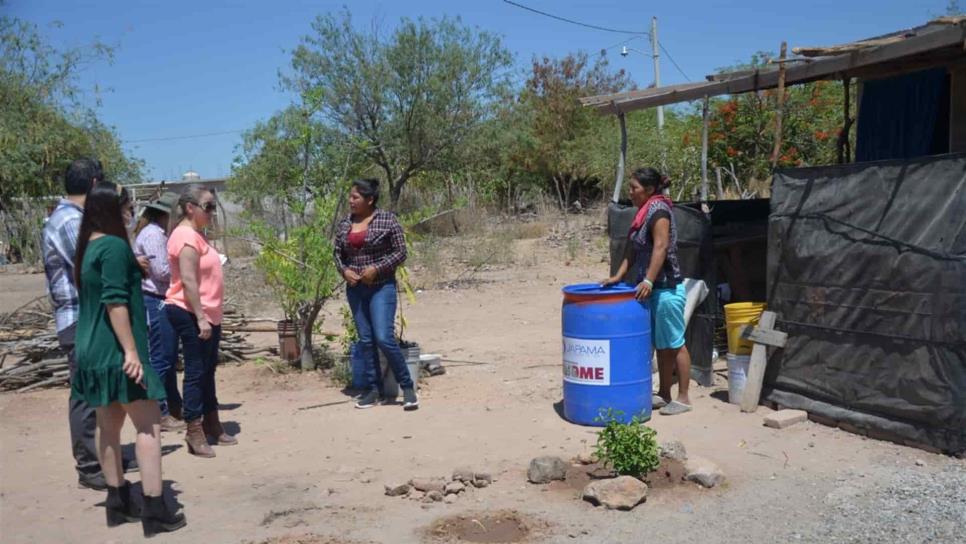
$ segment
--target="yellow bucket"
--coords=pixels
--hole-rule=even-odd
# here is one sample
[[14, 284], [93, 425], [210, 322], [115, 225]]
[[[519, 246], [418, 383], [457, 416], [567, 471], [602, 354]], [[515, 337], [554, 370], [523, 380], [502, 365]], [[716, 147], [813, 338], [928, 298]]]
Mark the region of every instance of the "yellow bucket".
[[742, 302], [728, 304], [724, 306], [728, 340], [728, 352], [734, 355], [749, 355], [753, 347], [753, 342], [741, 339], [741, 330], [746, 325], [757, 325], [761, 314], [766, 308], [766, 304], [758, 302]]

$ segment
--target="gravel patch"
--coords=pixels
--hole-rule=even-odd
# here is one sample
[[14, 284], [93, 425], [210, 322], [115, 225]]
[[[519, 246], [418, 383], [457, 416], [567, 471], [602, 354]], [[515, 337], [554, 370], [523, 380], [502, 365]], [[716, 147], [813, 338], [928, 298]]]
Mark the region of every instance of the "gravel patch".
[[825, 496], [826, 510], [813, 534], [792, 533], [789, 541], [858, 544], [887, 542], [891, 544], [932, 542], [937, 543], [965, 542], [963, 525], [966, 515], [966, 464], [952, 460], [946, 467], [934, 471], [919, 467], [902, 468], [891, 478], [885, 479], [885, 485], [870, 486], [864, 480], [859, 487], [854, 480], [844, 483]]

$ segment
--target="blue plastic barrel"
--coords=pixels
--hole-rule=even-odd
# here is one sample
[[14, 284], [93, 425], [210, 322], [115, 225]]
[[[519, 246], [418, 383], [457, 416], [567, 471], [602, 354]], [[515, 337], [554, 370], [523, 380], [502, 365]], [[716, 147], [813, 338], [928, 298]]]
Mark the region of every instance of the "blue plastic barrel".
[[609, 409], [623, 413], [617, 418], [624, 423], [637, 414], [644, 420], [650, 420], [652, 383], [651, 360], [652, 350], [649, 308], [636, 300], [634, 288], [623, 284], [603, 288], [598, 284], [579, 284], [563, 287], [562, 324], [563, 346], [563, 399], [564, 417], [571, 422], [584, 425], [602, 426], [605, 422], [595, 420]]

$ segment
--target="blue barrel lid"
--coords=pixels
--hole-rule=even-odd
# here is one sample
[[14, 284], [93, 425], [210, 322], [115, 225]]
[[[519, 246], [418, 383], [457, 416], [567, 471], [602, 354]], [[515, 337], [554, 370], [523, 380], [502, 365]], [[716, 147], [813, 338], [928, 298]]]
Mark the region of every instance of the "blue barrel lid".
[[571, 295], [596, 296], [607, 295], [617, 295], [631, 293], [636, 291], [635, 287], [622, 283], [615, 284], [607, 287], [602, 287], [600, 283], [584, 283], [582, 284], [576, 284], [565, 286], [562, 290], [563, 293]]

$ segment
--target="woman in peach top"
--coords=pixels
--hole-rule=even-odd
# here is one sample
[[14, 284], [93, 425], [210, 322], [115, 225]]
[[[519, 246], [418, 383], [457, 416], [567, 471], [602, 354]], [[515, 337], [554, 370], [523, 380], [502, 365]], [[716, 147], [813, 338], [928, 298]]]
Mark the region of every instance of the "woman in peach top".
[[183, 403], [184, 419], [187, 425], [186, 438], [189, 453], [202, 457], [214, 457], [215, 453], [209, 445], [209, 438], [221, 445], [234, 445], [238, 440], [225, 432], [220, 422], [215, 385], [215, 374], [221, 330], [223, 298], [223, 280], [220, 256], [208, 243], [202, 231], [210, 224], [216, 209], [215, 194], [205, 186], [193, 185], [179, 199], [176, 219], [167, 244], [171, 281], [165, 300], [165, 314], [180, 338], [184, 362]]

